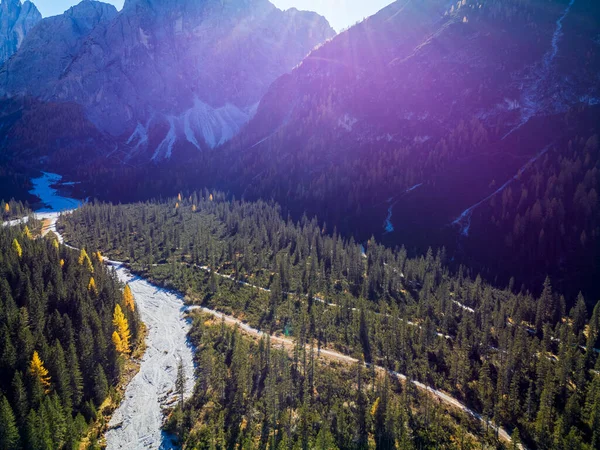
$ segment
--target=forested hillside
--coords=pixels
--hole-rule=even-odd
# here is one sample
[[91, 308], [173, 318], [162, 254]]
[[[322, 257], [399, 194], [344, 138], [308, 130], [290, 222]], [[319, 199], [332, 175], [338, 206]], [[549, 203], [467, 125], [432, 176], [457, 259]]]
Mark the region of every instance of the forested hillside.
[[118, 380], [125, 357], [135, 348], [140, 324], [133, 303], [125, 304], [121, 286], [115, 277], [103, 264], [99, 253], [72, 250], [60, 244], [51, 233], [46, 238], [35, 238], [41, 224], [31, 221], [28, 226], [0, 227], [0, 449], [5, 450], [30, 449], [77, 449], [81, 440], [87, 437], [89, 427], [96, 418], [98, 408], [106, 399]]
[[228, 201], [223, 194], [207, 191], [183, 195], [174, 200], [117, 206], [106, 204], [87, 204], [60, 223], [68, 239], [77, 246], [85, 242], [115, 258], [128, 261], [132, 268], [160, 283], [186, 293], [191, 301], [238, 316], [257, 328], [288, 335], [305, 342], [316, 341], [317, 348], [331, 348], [350, 355], [361, 355], [366, 362], [377, 364], [451, 393], [491, 420], [511, 428], [516, 427], [524, 443], [537, 448], [597, 448], [600, 443], [600, 364], [599, 353], [600, 305], [588, 310], [584, 297], [566, 298], [552, 289], [550, 278], [543, 283], [539, 297], [511, 283], [504, 290], [492, 286], [463, 268], [454, 273], [447, 269], [444, 248], [417, 258], [408, 258], [405, 248], [388, 249], [371, 239], [366, 248], [342, 237], [322, 223], [306, 218], [297, 223], [282, 218], [277, 204]]
[[166, 426], [167, 430], [178, 434], [184, 448], [234, 448], [238, 445], [245, 449], [260, 448], [278, 449], [303, 448], [330, 450], [341, 448], [399, 448], [406, 450], [421, 448], [451, 448], [476, 449], [481, 441], [493, 442], [493, 435], [473, 434], [468, 431], [478, 430], [478, 421], [452, 408], [447, 409], [427, 394], [420, 392], [410, 383], [405, 387], [394, 377], [365, 368], [362, 364], [351, 365], [328, 362], [319, 356], [320, 352], [315, 345], [307, 349], [299, 338], [293, 350], [275, 346], [268, 337], [257, 341], [200, 313], [194, 317], [191, 339], [196, 348], [197, 377], [194, 397], [188, 402], [176, 406]]

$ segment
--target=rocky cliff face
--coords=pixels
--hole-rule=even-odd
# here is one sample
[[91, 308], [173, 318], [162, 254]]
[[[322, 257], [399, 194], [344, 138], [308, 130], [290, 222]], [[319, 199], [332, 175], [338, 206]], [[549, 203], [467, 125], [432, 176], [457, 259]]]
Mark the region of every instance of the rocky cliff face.
[[0, 66], [14, 54], [20, 47], [29, 31], [42, 19], [41, 15], [33, 3], [27, 1], [21, 5], [21, 0], [2, 0], [0, 7]]
[[[258, 102], [273, 80], [298, 64], [314, 46], [335, 35], [326, 20], [318, 15], [294, 10], [282, 12], [266, 0], [128, 0], [119, 15], [108, 5], [86, 0], [63, 16], [45, 20], [36, 35], [29, 37], [19, 52], [0, 73], [0, 92], [12, 95], [32, 96], [54, 102], [75, 102], [83, 106], [89, 119], [101, 130], [120, 141], [120, 153], [125, 160], [150, 158], [157, 160], [170, 157], [175, 148], [201, 149], [218, 145], [233, 137], [253, 114]], [[45, 37], [50, 33], [68, 37], [59, 45]]]

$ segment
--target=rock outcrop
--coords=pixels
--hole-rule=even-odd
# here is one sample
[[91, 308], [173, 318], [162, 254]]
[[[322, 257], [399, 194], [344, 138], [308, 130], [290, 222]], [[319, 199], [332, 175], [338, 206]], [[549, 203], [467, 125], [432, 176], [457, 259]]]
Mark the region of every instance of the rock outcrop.
[[3, 0], [0, 4], [0, 67], [19, 49], [29, 31], [42, 19], [41, 15], [33, 3], [27, 1], [21, 5], [21, 0]]

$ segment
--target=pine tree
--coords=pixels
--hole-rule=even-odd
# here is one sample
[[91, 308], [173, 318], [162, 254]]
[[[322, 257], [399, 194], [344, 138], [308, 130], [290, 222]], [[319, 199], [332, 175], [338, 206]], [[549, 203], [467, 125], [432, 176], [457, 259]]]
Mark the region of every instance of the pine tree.
[[113, 324], [115, 328], [119, 338], [120, 342], [118, 348], [113, 335], [113, 342], [114, 342], [118, 352], [124, 354], [130, 354], [130, 337], [131, 337], [127, 319], [125, 317], [119, 304], [118, 303], [115, 307], [113, 318]]
[[123, 293], [123, 301], [125, 306], [129, 308], [132, 313], [135, 309], [135, 304], [134, 297], [130, 288], [129, 284], [126, 284]]
[[19, 447], [19, 433], [13, 411], [8, 401], [4, 396], [0, 394], [0, 449], [5, 450], [17, 450]]
[[45, 394], [49, 392], [50, 384], [50, 378], [48, 370], [44, 366], [43, 360], [41, 360], [37, 351], [34, 351], [32, 359], [30, 365], [30, 371], [31, 375], [39, 381], [44, 389]]
[[108, 383], [105, 372], [100, 364], [98, 364], [95, 371], [94, 376], [94, 382], [93, 386], [94, 398], [96, 405], [100, 406], [104, 401], [108, 395]]
[[175, 384], [176, 392], [179, 397], [180, 404], [180, 408], [183, 408], [185, 390], [186, 382], [186, 377], [183, 362], [181, 358], [180, 358], [178, 363], [176, 383]]
[[17, 254], [19, 258], [21, 258], [23, 252], [21, 246], [16, 238], [15, 238], [12, 245], [13, 249]]
[[18, 421], [21, 426], [26, 418], [29, 408], [27, 393], [23, 380], [22, 371], [16, 371], [11, 384], [12, 392], [12, 399], [13, 409], [16, 415]]

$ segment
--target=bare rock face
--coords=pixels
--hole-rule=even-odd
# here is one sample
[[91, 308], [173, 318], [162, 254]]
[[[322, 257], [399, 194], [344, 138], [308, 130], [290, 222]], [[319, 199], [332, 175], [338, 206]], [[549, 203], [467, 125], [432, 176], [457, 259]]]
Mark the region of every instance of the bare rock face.
[[266, 0], [128, 0], [118, 15], [112, 6], [89, 0], [85, 0], [62, 16], [44, 20], [32, 35], [27, 38], [22, 48], [0, 73], [0, 94], [31, 96], [47, 101], [77, 103], [83, 106], [88, 117], [98, 128], [121, 142], [124, 159], [138, 158], [159, 160], [170, 157], [177, 146], [200, 149], [219, 145], [232, 138], [252, 116], [261, 97], [277, 77], [291, 70], [318, 44], [333, 36], [334, 32], [324, 18], [316, 14], [294, 10], [282, 12]]
[[12, 56], [20, 47], [29, 31], [42, 19], [41, 15], [33, 3], [27, 1], [21, 5], [21, 0], [3, 0], [0, 6], [0, 66]]

